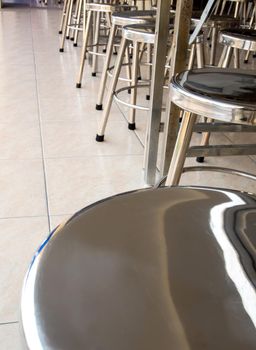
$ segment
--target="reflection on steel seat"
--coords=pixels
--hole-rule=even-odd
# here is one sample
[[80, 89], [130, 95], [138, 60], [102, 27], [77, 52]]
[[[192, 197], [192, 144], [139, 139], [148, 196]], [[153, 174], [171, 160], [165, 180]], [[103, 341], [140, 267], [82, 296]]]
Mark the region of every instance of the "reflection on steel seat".
[[256, 196], [230, 190], [194, 187], [174, 187], [142, 190], [119, 195], [97, 203], [82, 210], [56, 229], [42, 245], [34, 257], [24, 282], [21, 306], [22, 325], [28, 349], [75, 350], [95, 349], [114, 350], [185, 350], [208, 350], [212, 349], [253, 350], [256, 345], [256, 239]]
[[[170, 86], [170, 100], [180, 108], [183, 112], [182, 122], [179, 131], [169, 170], [167, 181], [167, 185], [177, 185], [179, 182], [186, 156], [196, 157], [201, 162], [204, 156], [252, 155], [256, 153], [256, 143], [250, 144], [214, 145], [209, 145], [209, 140], [210, 132], [256, 132], [256, 102], [255, 98], [256, 88], [256, 76], [253, 71], [237, 70], [233, 70], [218, 68], [205, 68], [205, 69], [185, 71], [173, 77]], [[193, 131], [205, 131], [201, 146], [189, 147]], [[196, 121], [197, 115], [202, 116], [211, 122], [203, 123], [196, 129]]]

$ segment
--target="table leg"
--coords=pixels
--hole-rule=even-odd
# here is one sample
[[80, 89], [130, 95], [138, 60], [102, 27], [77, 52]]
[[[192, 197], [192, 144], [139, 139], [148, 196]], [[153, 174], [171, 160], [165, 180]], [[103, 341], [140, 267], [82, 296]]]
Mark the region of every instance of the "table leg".
[[159, 136], [159, 130], [161, 118], [163, 91], [164, 76], [167, 46], [168, 29], [171, 0], [159, 0], [157, 6], [156, 33], [154, 52], [152, 76], [151, 90], [150, 97], [151, 95], [150, 103], [149, 118], [146, 143], [145, 148], [146, 155], [145, 156], [145, 182], [151, 185], [155, 184], [156, 167]]

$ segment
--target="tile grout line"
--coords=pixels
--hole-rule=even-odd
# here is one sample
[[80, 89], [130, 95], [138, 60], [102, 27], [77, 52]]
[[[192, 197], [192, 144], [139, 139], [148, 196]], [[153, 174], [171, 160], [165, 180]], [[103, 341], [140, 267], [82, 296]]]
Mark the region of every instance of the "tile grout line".
[[51, 230], [50, 215], [49, 208], [49, 204], [48, 191], [46, 173], [46, 168], [44, 155], [44, 151], [42, 133], [42, 125], [40, 108], [39, 99], [38, 85], [37, 76], [37, 71], [35, 54], [34, 47], [34, 40], [32, 24], [32, 13], [33, 9], [30, 8], [30, 23], [31, 35], [32, 45], [33, 57], [35, 76], [36, 87], [37, 105], [38, 115], [39, 129], [40, 137], [41, 151], [43, 170], [43, 176], [44, 186], [46, 205], [48, 227], [49, 233]]
[[20, 322], [16, 321], [11, 321], [9, 322], [0, 322], [0, 326], [8, 325], [17, 324]]

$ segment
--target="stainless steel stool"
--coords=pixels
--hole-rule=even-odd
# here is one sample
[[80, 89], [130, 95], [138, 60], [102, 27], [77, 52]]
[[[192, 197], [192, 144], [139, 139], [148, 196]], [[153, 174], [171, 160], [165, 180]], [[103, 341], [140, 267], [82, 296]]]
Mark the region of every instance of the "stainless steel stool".
[[[182, 173], [186, 155], [195, 157], [208, 156], [247, 155], [256, 154], [256, 143], [251, 145], [233, 145], [197, 146], [189, 148], [190, 141], [193, 131], [203, 131], [214, 132], [223, 131], [256, 132], [256, 75], [249, 71], [237, 70], [231, 70], [216, 68], [196, 70], [182, 72], [172, 79], [170, 86], [170, 98], [174, 104], [181, 108], [184, 112], [169, 171], [167, 181], [167, 185], [178, 185]], [[223, 123], [207, 123], [198, 128], [194, 128], [197, 115]]]
[[[114, 12], [121, 11], [126, 9], [128, 10], [132, 8], [128, 5], [116, 5], [96, 3], [86, 3], [86, 0], [83, 0], [84, 16], [82, 17], [86, 18], [84, 29], [83, 43], [82, 48], [79, 71], [77, 79], [76, 87], [80, 89], [81, 85], [86, 55], [87, 49], [92, 47], [92, 51], [87, 51], [93, 55], [92, 70], [92, 76], [96, 76], [97, 58], [99, 56], [105, 56], [105, 53], [98, 52], [99, 45], [100, 31], [100, 23], [101, 15], [105, 14], [108, 25], [109, 30], [111, 26], [111, 14]], [[89, 36], [92, 29], [92, 24], [93, 14], [95, 14], [95, 27], [93, 35], [92, 45], [88, 45]], [[105, 45], [106, 45], [108, 40], [108, 36], [107, 36]]]
[[256, 52], [256, 30], [250, 29], [227, 29], [229, 30], [224, 30], [220, 32], [220, 37], [219, 39], [220, 43], [224, 45], [224, 47], [221, 58], [219, 63], [219, 67], [223, 67], [225, 68], [229, 66], [232, 55], [233, 53], [234, 61], [234, 68], [239, 68], [240, 64], [239, 56], [240, 50], [247, 51], [244, 62], [247, 63], [248, 61], [250, 52]]
[[106, 52], [106, 57], [104, 61], [104, 64], [101, 79], [99, 92], [96, 106], [96, 110], [102, 110], [102, 106], [107, 79], [107, 74], [110, 67], [110, 63], [113, 50], [114, 42], [115, 35], [118, 28], [122, 28], [125, 26], [135, 24], [143, 24], [155, 21], [156, 11], [149, 10], [147, 11], [127, 11], [119, 13], [112, 13], [112, 24], [109, 36], [108, 44]]
[[[204, 25], [204, 29], [208, 30], [207, 39], [211, 42], [210, 46], [210, 50], [209, 65], [215, 65], [216, 57], [217, 45], [217, 41], [220, 30], [221, 30], [229, 28], [235, 28], [239, 27], [240, 23], [241, 22], [237, 19], [230, 16], [224, 15], [218, 15], [212, 14], [208, 19]], [[196, 23], [200, 20], [201, 14], [202, 13], [197, 12], [193, 12], [192, 19], [192, 23]]]
[[[122, 39], [119, 50], [114, 70], [106, 98], [106, 102], [99, 128], [96, 137], [96, 141], [100, 142], [104, 141], [104, 135], [114, 97], [116, 101], [124, 104], [130, 108], [129, 113], [128, 129], [132, 130], [136, 129], [135, 118], [136, 109], [147, 111], [148, 107], [136, 104], [138, 87], [146, 87], [150, 83], [148, 80], [147, 84], [138, 85], [138, 77], [139, 45], [143, 43], [153, 45], [155, 41], [155, 26], [152, 24], [141, 25], [137, 24], [123, 27]], [[124, 57], [124, 53], [127, 46], [131, 42], [133, 42], [134, 52], [133, 54], [131, 87], [130, 86], [116, 90], [117, 83]], [[192, 47], [189, 64], [192, 68], [192, 66], [196, 57], [199, 68], [203, 67], [203, 55], [201, 34]], [[127, 89], [131, 89], [131, 98], [129, 104], [118, 97], [119, 93]], [[173, 29], [173, 25], [170, 25], [170, 33]], [[171, 58], [171, 54], [167, 59]], [[170, 47], [171, 49], [171, 42]]]
[[239, 16], [244, 22], [246, 18], [246, 16], [248, 0], [223, 0], [220, 12], [221, 16], [224, 12], [227, 4], [231, 5], [229, 7], [228, 14], [232, 14], [233, 13], [234, 18], [238, 18]]
[[82, 6], [83, 0], [65, 0], [64, 2], [63, 9], [60, 26], [59, 30], [59, 34], [62, 34], [61, 42], [59, 50], [60, 52], [64, 52], [65, 39], [70, 39], [74, 42], [74, 46], [77, 46], [78, 37], [78, 33], [83, 31], [81, 20], [82, 16]]
[[[104, 140], [104, 134], [106, 126], [108, 120], [113, 99], [116, 93], [116, 89], [118, 78], [119, 77], [126, 48], [131, 41], [133, 44], [133, 57], [132, 80], [132, 86], [127, 88], [131, 88], [131, 94], [130, 107], [132, 106], [135, 107], [136, 103], [138, 82], [138, 74], [139, 52], [139, 48], [140, 44], [148, 44], [153, 45], [155, 37], [155, 28], [154, 24], [145, 24], [141, 25], [135, 25], [127, 26], [123, 27], [122, 34], [122, 38], [119, 49], [112, 78], [110, 84], [106, 98], [106, 103], [96, 138], [96, 141], [101, 142]], [[131, 130], [135, 130], [135, 108], [131, 108], [130, 109], [128, 128]]]
[[168, 188], [141, 190], [112, 197], [85, 208], [54, 230], [35, 254], [26, 276], [22, 292], [21, 309], [22, 328], [27, 349], [72, 350], [99, 349], [118, 350], [182, 350], [186, 349], [201, 350], [225, 349], [240, 350], [254, 350], [256, 342], [256, 317], [255, 250], [256, 196], [237, 191], [209, 188], [174, 187]]

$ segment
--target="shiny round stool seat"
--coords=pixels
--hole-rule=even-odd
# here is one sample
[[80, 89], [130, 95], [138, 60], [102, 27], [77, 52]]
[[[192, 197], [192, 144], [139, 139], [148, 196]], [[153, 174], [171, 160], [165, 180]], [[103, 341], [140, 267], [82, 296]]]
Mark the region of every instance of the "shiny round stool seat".
[[112, 24], [114, 24], [122, 27], [128, 25], [135, 24], [139, 23], [142, 24], [150, 22], [154, 22], [156, 17], [156, 11], [152, 10], [139, 10], [137, 11], [113, 12], [112, 16]]
[[201, 116], [227, 122], [251, 125], [256, 125], [256, 75], [252, 71], [215, 68], [204, 68], [206, 69], [186, 71], [173, 78], [170, 91], [170, 97], [174, 103], [182, 109]]
[[231, 29], [226, 29], [221, 31], [220, 34], [220, 43], [222, 43], [226, 45], [231, 46], [234, 48], [245, 50], [255, 51], [256, 49], [256, 30], [250, 29], [235, 28]]
[[71, 350], [101, 349], [114, 350], [182, 350], [186, 349], [197, 350], [230, 349], [234, 350], [255, 349], [256, 339], [255, 240], [256, 196], [230, 190], [193, 187], [179, 187], [141, 190], [120, 195], [99, 202], [82, 210], [56, 229], [42, 245], [34, 257], [25, 280], [22, 294], [21, 311], [22, 325], [28, 349]]
[[[220, 122], [218, 131], [225, 130], [225, 126], [231, 127], [233, 131], [238, 132], [239, 130], [234, 124], [241, 124], [240, 130], [251, 132], [255, 132], [256, 118], [256, 75], [252, 71], [216, 68], [203, 68], [205, 69], [185, 71], [173, 77], [170, 86], [170, 100], [176, 105], [181, 108], [183, 115], [171, 162], [167, 179], [167, 185], [178, 185], [182, 173], [186, 156], [189, 151], [189, 146], [197, 119], [197, 115], [203, 117], [211, 123]], [[231, 145], [218, 145], [210, 146], [206, 149], [209, 144], [209, 139], [210, 131], [204, 131], [205, 140], [197, 150], [197, 160], [202, 163], [204, 156], [217, 156], [252, 155], [256, 154], [256, 143], [240, 145], [236, 143]], [[205, 130], [210, 130], [209, 124]]]
[[233, 52], [234, 54], [234, 67], [239, 69], [240, 59], [239, 54], [241, 50], [246, 50], [247, 52], [244, 59], [244, 63], [248, 63], [249, 56], [251, 52], [256, 52], [256, 30], [250, 29], [236, 28], [238, 29], [226, 29], [221, 31], [219, 38], [220, 43], [224, 45], [223, 51], [219, 65], [220, 66], [225, 68], [229, 66], [230, 60]]

